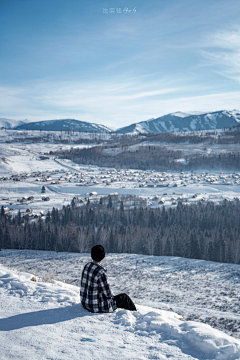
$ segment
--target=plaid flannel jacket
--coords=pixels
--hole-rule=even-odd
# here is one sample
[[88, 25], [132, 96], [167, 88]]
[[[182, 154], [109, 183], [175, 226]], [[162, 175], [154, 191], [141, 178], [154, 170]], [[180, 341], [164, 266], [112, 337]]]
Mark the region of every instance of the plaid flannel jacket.
[[84, 308], [91, 312], [112, 312], [117, 309], [116, 303], [113, 296], [110, 286], [108, 282], [106, 271], [97, 261], [92, 261], [85, 265], [82, 273], [81, 284], [80, 292], [81, 302]]

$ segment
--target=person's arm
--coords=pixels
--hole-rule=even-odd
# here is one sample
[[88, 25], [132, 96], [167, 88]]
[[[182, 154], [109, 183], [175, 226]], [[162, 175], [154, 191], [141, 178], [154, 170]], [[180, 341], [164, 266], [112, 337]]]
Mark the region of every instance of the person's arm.
[[108, 282], [107, 275], [104, 273], [102, 273], [98, 280], [99, 291], [107, 298], [110, 299], [114, 297], [114, 296], [111, 290], [110, 286]]

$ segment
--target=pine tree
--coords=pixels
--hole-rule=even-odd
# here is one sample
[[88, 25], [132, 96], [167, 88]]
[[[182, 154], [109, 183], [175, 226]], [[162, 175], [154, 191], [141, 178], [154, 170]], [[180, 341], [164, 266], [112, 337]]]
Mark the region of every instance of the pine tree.
[[215, 238], [213, 242], [212, 252], [212, 256], [211, 260], [214, 261], [219, 262], [220, 260], [220, 250], [219, 243], [217, 238]]
[[208, 244], [208, 255], [207, 260], [212, 260], [213, 258], [213, 246], [212, 241], [209, 241]]
[[53, 207], [51, 216], [52, 222], [52, 223], [56, 225], [59, 224], [60, 221], [59, 216], [58, 209], [57, 209]]
[[32, 248], [31, 244], [32, 240], [32, 233], [30, 224], [28, 222], [26, 230], [26, 236], [25, 234], [26, 238], [25, 243], [26, 243], [27, 249], [31, 249]]
[[158, 256], [162, 256], [162, 237], [161, 239], [159, 228], [157, 232], [156, 245], [156, 253], [154, 253]]
[[191, 233], [190, 238], [190, 258], [195, 259], [200, 259], [201, 257], [199, 244], [195, 231]]
[[174, 256], [182, 256], [182, 247], [180, 241], [180, 237], [175, 234], [174, 235]]
[[21, 225], [21, 215], [20, 208], [17, 215], [17, 224], [20, 225]]
[[154, 213], [152, 209], [151, 208], [149, 216], [149, 220], [148, 227], [152, 228], [156, 227], [156, 221]]
[[0, 224], [0, 249], [3, 248], [4, 244], [3, 234], [3, 230], [1, 226], [1, 222]]
[[71, 202], [71, 206], [73, 210], [76, 206], [76, 205], [74, 197]]
[[32, 235], [31, 244], [31, 248], [32, 250], [36, 250], [36, 241], [37, 227], [35, 222], [34, 221], [32, 228]]
[[165, 244], [164, 253], [165, 256], [170, 256], [174, 255], [172, 253], [172, 248], [169, 236], [168, 236]]
[[5, 207], [1, 206], [1, 217], [4, 218], [5, 217], [5, 213], [4, 208]]
[[126, 226], [127, 224], [127, 218], [124, 212], [124, 208], [122, 200], [120, 203], [120, 211], [119, 209], [120, 215], [120, 221], [123, 226]]
[[3, 245], [4, 249], [11, 248], [11, 242], [9, 229], [8, 225], [5, 229], [3, 240]]
[[46, 223], [50, 223], [51, 221], [51, 214], [49, 210], [46, 215], [45, 223], [46, 221]]
[[109, 197], [107, 207], [108, 208], [112, 208], [112, 199], [110, 195]]
[[226, 243], [223, 237], [223, 234], [222, 227], [220, 227], [219, 234], [219, 258], [220, 262], [225, 262], [226, 260]]
[[114, 252], [115, 246], [115, 241], [113, 233], [113, 229], [111, 228], [109, 236], [109, 245], [108, 247], [109, 251], [107, 252]]

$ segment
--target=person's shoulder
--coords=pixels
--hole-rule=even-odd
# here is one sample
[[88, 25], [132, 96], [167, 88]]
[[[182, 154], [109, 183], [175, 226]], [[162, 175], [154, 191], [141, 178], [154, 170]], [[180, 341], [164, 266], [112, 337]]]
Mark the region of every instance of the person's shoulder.
[[88, 262], [85, 266], [84, 269], [87, 271], [89, 271], [97, 273], [104, 273], [104, 269], [103, 268], [99, 263], [95, 261], [90, 261], [92, 262]]
[[106, 269], [99, 264], [98, 275], [100, 278], [105, 279], [106, 279], [107, 275]]
[[105, 276], [106, 274], [106, 269], [104, 269], [104, 267], [98, 262], [93, 260], [92, 263], [94, 267], [94, 269], [98, 276]]
[[84, 269], [88, 269], [87, 268], [91, 267], [91, 262], [87, 262], [84, 266]]

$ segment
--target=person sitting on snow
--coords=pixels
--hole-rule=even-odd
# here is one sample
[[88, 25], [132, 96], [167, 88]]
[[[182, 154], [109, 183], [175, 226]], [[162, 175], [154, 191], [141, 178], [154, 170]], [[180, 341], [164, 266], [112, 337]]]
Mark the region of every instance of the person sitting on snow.
[[114, 296], [109, 285], [107, 277], [106, 270], [101, 264], [105, 256], [105, 251], [103, 246], [99, 245], [92, 246], [91, 253], [92, 261], [87, 263], [84, 267], [82, 272], [80, 292], [81, 302], [83, 307], [90, 312], [96, 313], [111, 312], [115, 311], [117, 308], [121, 308], [133, 311], [137, 311], [135, 305], [128, 295], [124, 293]]

